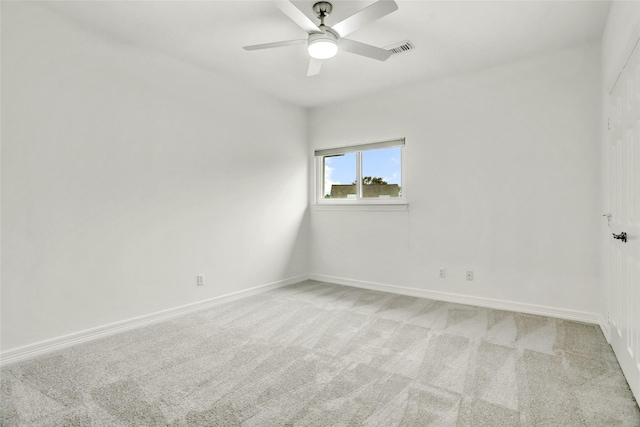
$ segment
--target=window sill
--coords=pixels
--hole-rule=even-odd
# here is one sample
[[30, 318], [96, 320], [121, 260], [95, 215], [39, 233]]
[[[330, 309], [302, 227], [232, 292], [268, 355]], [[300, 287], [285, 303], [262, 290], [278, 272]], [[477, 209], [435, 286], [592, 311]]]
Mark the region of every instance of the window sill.
[[388, 203], [384, 204], [362, 203], [318, 203], [312, 205], [312, 210], [325, 211], [408, 211], [409, 204], [405, 203], [393, 203], [395, 204]]

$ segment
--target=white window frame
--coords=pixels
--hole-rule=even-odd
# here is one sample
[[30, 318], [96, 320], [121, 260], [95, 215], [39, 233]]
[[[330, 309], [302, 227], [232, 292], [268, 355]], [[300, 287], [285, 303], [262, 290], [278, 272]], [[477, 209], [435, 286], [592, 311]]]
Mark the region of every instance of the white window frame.
[[[389, 210], [405, 210], [407, 207], [407, 202], [405, 178], [406, 165], [404, 161], [405, 153], [405, 137], [386, 141], [324, 149], [314, 150], [315, 177], [315, 200], [314, 205], [317, 207], [349, 207], [347, 208], [360, 207], [371, 208], [378, 207]], [[401, 182], [402, 187], [401, 196], [397, 197], [383, 198], [366, 198], [362, 197], [362, 152], [366, 151], [393, 147], [399, 147], [401, 159]], [[328, 198], [324, 198], [324, 157], [334, 155], [347, 154], [350, 153], [356, 153], [356, 198], [334, 199]]]

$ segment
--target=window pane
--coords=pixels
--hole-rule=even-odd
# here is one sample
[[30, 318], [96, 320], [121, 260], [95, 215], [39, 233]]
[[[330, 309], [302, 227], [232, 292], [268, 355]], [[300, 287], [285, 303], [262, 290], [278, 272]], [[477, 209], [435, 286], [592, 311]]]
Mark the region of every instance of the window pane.
[[401, 147], [392, 147], [383, 149], [362, 151], [362, 176], [363, 183], [362, 190], [364, 198], [383, 198], [398, 197], [402, 195], [401, 190]]
[[328, 156], [323, 157], [324, 169], [324, 177], [323, 192], [324, 198], [341, 199], [356, 198], [356, 153], [347, 153], [342, 155]]

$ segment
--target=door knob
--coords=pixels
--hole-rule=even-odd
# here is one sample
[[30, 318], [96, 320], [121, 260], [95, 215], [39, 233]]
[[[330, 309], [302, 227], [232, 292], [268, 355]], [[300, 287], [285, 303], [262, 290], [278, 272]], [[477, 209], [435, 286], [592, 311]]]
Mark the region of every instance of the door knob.
[[622, 233], [618, 234], [613, 233], [613, 238], [621, 240], [626, 243], [627, 241], [627, 233], [625, 232], [620, 232]]

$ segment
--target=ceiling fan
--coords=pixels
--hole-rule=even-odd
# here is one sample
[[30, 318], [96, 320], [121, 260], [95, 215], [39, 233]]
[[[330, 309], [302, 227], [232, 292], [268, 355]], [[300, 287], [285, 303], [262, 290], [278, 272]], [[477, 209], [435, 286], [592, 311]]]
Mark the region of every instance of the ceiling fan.
[[308, 38], [245, 46], [244, 50], [260, 50], [295, 45], [306, 44], [310, 59], [307, 76], [317, 75], [320, 71], [323, 59], [328, 59], [336, 55], [339, 49], [356, 54], [381, 61], [387, 60], [392, 53], [388, 50], [344, 38], [347, 35], [374, 21], [388, 15], [399, 8], [394, 0], [379, 0], [338, 23], [330, 27], [324, 24], [324, 19], [332, 12], [332, 4], [326, 1], [319, 1], [313, 5], [313, 9], [321, 24], [317, 25], [289, 1], [278, 1], [278, 8], [299, 26], [308, 33]]

